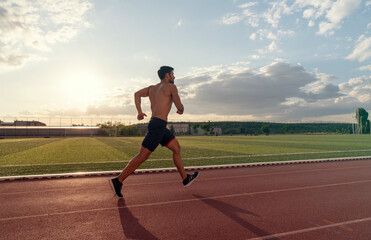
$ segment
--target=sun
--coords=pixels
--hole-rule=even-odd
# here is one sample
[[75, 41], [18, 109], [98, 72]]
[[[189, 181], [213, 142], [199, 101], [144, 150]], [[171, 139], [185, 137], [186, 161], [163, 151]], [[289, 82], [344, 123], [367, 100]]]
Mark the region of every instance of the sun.
[[104, 79], [96, 73], [88, 71], [81, 71], [79, 72], [70, 73], [63, 78], [62, 83], [62, 87], [63, 95], [68, 103], [72, 104], [76, 107], [85, 107], [91, 103], [99, 97], [102, 93], [104, 86]]

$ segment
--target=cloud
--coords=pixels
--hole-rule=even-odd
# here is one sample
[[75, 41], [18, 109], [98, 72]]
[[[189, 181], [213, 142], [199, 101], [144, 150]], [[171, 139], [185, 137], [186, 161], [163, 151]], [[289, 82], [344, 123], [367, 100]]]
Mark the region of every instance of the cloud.
[[288, 15], [292, 13], [292, 8], [290, 7], [286, 4], [286, 0], [280, 0], [282, 1], [278, 1], [270, 3], [272, 6], [269, 10], [264, 13], [263, 16], [266, 22], [270, 24], [273, 28], [277, 28], [282, 15]]
[[243, 8], [248, 8], [252, 6], [254, 6], [258, 4], [258, 2], [247, 2], [249, 3], [242, 4], [237, 7], [241, 8], [245, 9]]
[[364, 76], [360, 77], [354, 78], [351, 79], [347, 82], [339, 84], [339, 88], [349, 96], [357, 100], [358, 102], [363, 103], [368, 103], [370, 106], [371, 100], [371, 76]]
[[[186, 99], [186, 104], [191, 106], [190, 111], [194, 111], [196, 114], [203, 113], [209, 113], [241, 115], [263, 115], [266, 113], [271, 113], [288, 107], [281, 104], [291, 97], [305, 97], [301, 89], [308, 84], [317, 81], [315, 77], [305, 71], [303, 67], [298, 65], [294, 66], [282, 62], [280, 63], [273, 63], [261, 68], [257, 71], [250, 69], [236, 73], [232, 73], [227, 70], [222, 71], [216, 76], [208, 76], [210, 80], [201, 85], [196, 88], [192, 98]], [[314, 92], [308, 99], [317, 98], [325, 98], [325, 91], [319, 91], [318, 93]], [[331, 91], [331, 97], [333, 96]]]
[[[36, 52], [51, 51], [53, 45], [59, 42], [67, 42], [74, 38], [81, 29], [91, 26], [85, 19], [86, 13], [92, 8], [92, 4], [87, 0], [78, 0], [56, 1], [49, 0], [25, 1], [8, 0], [0, 2], [0, 35], [0, 44], [4, 46], [1, 49], [1, 62], [2, 68], [8, 68], [22, 67], [28, 61], [38, 59], [35, 54], [30, 54], [30, 52]], [[8, 53], [13, 51], [13, 55]]]
[[[229, 65], [219, 65], [202, 68], [194, 68], [187, 74], [175, 80], [183, 103], [185, 107], [187, 119], [209, 120], [214, 119], [227, 120], [236, 119], [243, 120], [296, 121], [322, 119], [327, 116], [343, 115], [353, 113], [357, 107], [361, 106], [367, 109], [371, 109], [371, 76], [365, 76], [349, 79], [346, 83], [336, 84], [338, 78], [329, 74], [318, 72], [317, 68], [314, 73], [307, 72], [300, 64], [293, 65], [286, 62], [277, 61], [257, 69], [251, 67], [249, 62], [239, 62]], [[137, 114], [132, 94], [138, 89], [129, 89], [117, 88], [108, 93], [103, 97], [90, 104], [84, 109], [61, 109], [57, 107], [45, 108], [42, 115], [55, 116], [120, 117], [126, 117], [133, 120]], [[149, 115], [150, 111], [149, 99], [145, 97], [142, 101], [142, 110]], [[174, 115], [172, 110], [170, 118], [182, 120], [178, 115]], [[154, 84], [146, 81], [145, 85]]]
[[278, 53], [282, 52], [279, 48], [278, 50], [278, 46], [275, 41], [272, 41], [270, 44], [263, 49], [258, 49], [257, 51], [261, 54], [265, 54], [275, 52], [280, 52]]
[[[276, 0], [268, 3], [270, 7], [267, 9], [257, 7], [266, 3], [257, 2], [242, 4], [238, 6], [240, 11], [236, 13], [231, 13], [222, 19], [225, 24], [233, 24], [243, 20], [246, 25], [254, 27], [261, 27], [261, 20], [265, 22], [271, 29], [279, 29], [280, 22], [283, 17], [298, 12], [302, 12], [302, 16], [304, 19], [308, 19], [308, 27], [314, 27], [319, 19], [317, 35], [330, 35], [334, 34], [335, 30], [341, 27], [344, 19], [360, 6], [362, 0], [338, 0], [334, 1], [328, 0], [296, 0], [293, 4], [285, 0]], [[273, 33], [277, 36], [279, 34]]]
[[342, 20], [352, 12], [359, 7], [359, 6], [362, 1], [363, 0], [337, 0], [327, 12], [326, 17], [327, 21], [324, 21], [320, 22], [319, 27], [319, 31], [316, 33], [320, 35], [330, 34], [330, 35], [334, 33], [332, 29], [337, 29], [341, 27]]
[[371, 57], [371, 37], [367, 37], [364, 35], [362, 35], [357, 39], [356, 44], [356, 45], [352, 53], [347, 56], [346, 59], [351, 60], [356, 60], [356, 59], [360, 62], [362, 62]]
[[230, 13], [232, 14], [227, 14], [224, 18], [223, 16], [222, 22], [223, 24], [228, 25], [234, 24], [240, 22], [242, 20], [242, 16], [239, 15], [234, 13]]
[[317, 100], [333, 98], [337, 98], [345, 95], [339, 92], [339, 87], [332, 84], [325, 84], [327, 85], [323, 85], [311, 88], [311, 89], [304, 91], [299, 94], [299, 97], [305, 99], [307, 103], [308, 102], [316, 102]]
[[371, 108], [371, 77], [364, 77], [352, 79], [345, 84], [336, 84], [337, 77], [324, 73], [309, 73], [300, 65], [293, 65], [283, 62], [275, 62], [256, 70], [245, 64], [245, 68], [235, 72], [231, 71], [232, 66], [219, 66], [215, 72], [206, 71], [202, 74], [200, 70], [197, 76], [190, 75], [182, 78], [184, 82], [178, 85], [183, 103], [186, 107], [187, 113], [199, 115], [204, 114], [213, 114], [226, 117], [231, 116], [249, 116], [249, 119], [264, 120], [269, 116], [271, 121], [300, 121], [304, 119], [314, 119], [329, 115], [348, 114], [361, 105]]
[[36, 56], [30, 54], [26, 54], [22, 53], [20, 49], [13, 49], [8, 46], [3, 46], [5, 47], [0, 48], [0, 72], [6, 71], [9, 69], [16, 69], [21, 67], [28, 61], [30, 61], [37, 58]]
[[371, 65], [366, 65], [368, 66], [361, 66], [359, 69], [359, 70], [364, 71], [366, 70], [371, 71]]

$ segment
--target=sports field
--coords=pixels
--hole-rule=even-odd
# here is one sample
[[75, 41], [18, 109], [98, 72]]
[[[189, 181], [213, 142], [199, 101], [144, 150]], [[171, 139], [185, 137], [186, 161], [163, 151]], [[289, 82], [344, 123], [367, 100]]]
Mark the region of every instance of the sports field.
[[[360, 156], [371, 156], [371, 135], [275, 135], [273, 136], [213, 136], [181, 137], [177, 138], [181, 145], [183, 161], [185, 166], [196, 166], [222, 164], [229, 164], [272, 161], [279, 161]], [[0, 139], [0, 176], [8, 176], [38, 174], [89, 171], [98, 171], [121, 170], [132, 157], [138, 152], [143, 137], [134, 137], [106, 138], [34, 138], [12, 139]], [[165, 148], [159, 147], [140, 168], [154, 168], [173, 167], [171, 152]]]

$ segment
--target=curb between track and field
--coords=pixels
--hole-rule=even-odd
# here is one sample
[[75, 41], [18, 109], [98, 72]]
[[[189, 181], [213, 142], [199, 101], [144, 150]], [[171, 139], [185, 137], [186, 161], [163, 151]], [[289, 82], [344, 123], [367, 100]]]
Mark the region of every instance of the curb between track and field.
[[[251, 167], [267, 166], [280, 165], [295, 164], [316, 163], [327, 162], [346, 161], [367, 160], [371, 160], [371, 156], [363, 156], [361, 157], [355, 157], [333, 158], [319, 159], [301, 160], [285, 161], [263, 162], [250, 163], [238, 164], [214, 165], [200, 166], [195, 166], [185, 167], [186, 170], [196, 170], [219, 169]], [[21, 180], [47, 179], [71, 178], [76, 177], [108, 176], [120, 174], [122, 170], [117, 170], [115, 171], [109, 171], [87, 172], [64, 173], [58, 174], [52, 174], [32, 175], [12, 176], [0, 177], [0, 182], [8, 181]], [[142, 169], [138, 169], [133, 173], [137, 174], [150, 173], [171, 172], [178, 171], [175, 167], [171, 168], [164, 168]]]

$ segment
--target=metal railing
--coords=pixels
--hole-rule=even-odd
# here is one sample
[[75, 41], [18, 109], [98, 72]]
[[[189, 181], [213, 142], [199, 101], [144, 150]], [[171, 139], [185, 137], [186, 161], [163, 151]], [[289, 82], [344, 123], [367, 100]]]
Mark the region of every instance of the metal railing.
[[[20, 136], [39, 137], [51, 137], [86, 136], [112, 136], [117, 135], [117, 126], [122, 125], [129, 125], [138, 123], [138, 121], [134, 119], [122, 118], [84, 118], [40, 117], [2, 117], [0, 120], [0, 137], [16, 137]], [[101, 126], [105, 126], [105, 128], [101, 128]]]

